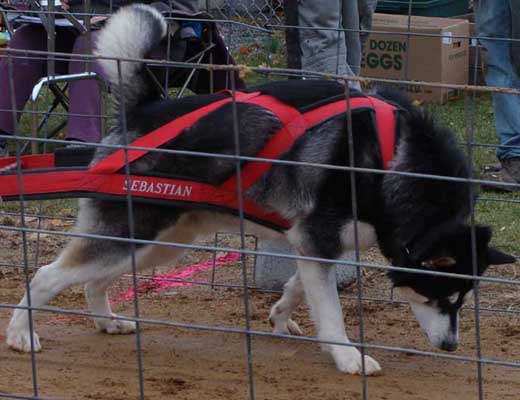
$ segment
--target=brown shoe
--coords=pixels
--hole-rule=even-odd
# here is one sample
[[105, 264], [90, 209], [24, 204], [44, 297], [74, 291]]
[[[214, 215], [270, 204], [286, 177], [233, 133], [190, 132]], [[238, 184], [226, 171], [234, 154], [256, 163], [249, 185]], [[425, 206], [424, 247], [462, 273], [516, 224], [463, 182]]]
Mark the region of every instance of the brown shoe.
[[509, 158], [501, 160], [501, 163], [503, 167], [503, 169], [505, 169], [509, 175], [516, 183], [520, 183], [520, 157], [512, 157], [514, 158]]
[[498, 172], [503, 168], [501, 163], [500, 162], [496, 162], [496, 163], [486, 165], [483, 170], [484, 170], [485, 173], [492, 172]]
[[520, 183], [514, 179], [505, 167], [497, 171], [489, 169], [482, 174], [481, 179], [486, 180], [491, 182], [481, 184], [482, 189], [484, 190], [507, 193], [515, 192], [520, 191], [520, 185], [516, 186], [510, 186], [500, 185], [501, 182], [505, 183], [516, 184]]

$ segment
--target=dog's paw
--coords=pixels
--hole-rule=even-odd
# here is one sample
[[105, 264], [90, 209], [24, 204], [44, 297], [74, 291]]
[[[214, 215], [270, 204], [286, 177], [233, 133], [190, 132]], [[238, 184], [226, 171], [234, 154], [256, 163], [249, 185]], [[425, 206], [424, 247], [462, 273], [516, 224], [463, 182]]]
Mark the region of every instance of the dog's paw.
[[17, 351], [24, 352], [30, 352], [33, 350], [37, 352], [41, 351], [41, 347], [38, 335], [34, 331], [32, 336], [33, 342], [33, 346], [31, 346], [31, 336], [30, 331], [26, 330], [8, 330], [6, 340], [7, 345], [12, 349]]
[[293, 320], [289, 318], [284, 324], [277, 324], [273, 325], [273, 333], [282, 334], [290, 334], [299, 336], [303, 336], [303, 333], [298, 324]]
[[304, 334], [296, 322], [288, 317], [287, 314], [284, 315], [277, 303], [271, 309], [269, 317], [269, 323], [273, 329], [273, 333], [278, 334], [289, 334], [301, 336]]
[[[115, 335], [120, 334], [130, 334], [135, 332], [136, 328], [136, 323], [133, 321], [122, 320], [116, 319], [97, 319], [96, 322], [97, 329], [102, 332]], [[117, 318], [118, 316], [114, 314], [112, 317]]]
[[293, 320], [289, 318], [285, 319], [279, 319], [272, 315], [269, 318], [269, 322], [273, 329], [273, 333], [278, 334], [290, 334], [300, 336], [304, 335], [298, 324]]
[[[361, 353], [356, 349], [350, 349], [350, 351], [342, 351], [339, 353], [333, 354], [336, 365], [339, 371], [355, 375], [362, 375], [362, 364]], [[382, 368], [376, 360], [366, 354], [364, 357], [365, 363], [365, 374], [367, 375], [376, 376], [381, 374]]]

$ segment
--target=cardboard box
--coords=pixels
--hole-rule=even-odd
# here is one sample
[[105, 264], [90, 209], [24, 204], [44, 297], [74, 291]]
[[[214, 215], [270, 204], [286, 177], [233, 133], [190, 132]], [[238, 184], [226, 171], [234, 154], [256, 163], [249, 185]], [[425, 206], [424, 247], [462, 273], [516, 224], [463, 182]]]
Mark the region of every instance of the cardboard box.
[[[469, 40], [460, 38], [469, 36], [469, 21], [447, 18], [412, 16], [411, 21], [410, 32], [421, 35], [408, 35], [408, 16], [404, 15], [382, 14], [374, 14], [372, 30], [385, 33], [371, 33], [365, 43], [361, 72], [361, 76], [402, 80], [464, 84], [468, 84], [469, 50]], [[411, 84], [406, 85], [407, 90], [412, 98], [423, 101], [443, 103], [450, 99], [459, 95], [459, 90], [415, 85]]]

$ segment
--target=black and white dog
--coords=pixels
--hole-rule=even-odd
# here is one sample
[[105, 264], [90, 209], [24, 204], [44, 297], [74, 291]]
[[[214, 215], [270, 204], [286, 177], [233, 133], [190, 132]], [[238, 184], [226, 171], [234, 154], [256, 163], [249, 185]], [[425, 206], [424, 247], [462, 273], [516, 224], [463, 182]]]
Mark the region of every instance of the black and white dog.
[[[468, 184], [390, 174], [356, 173], [358, 245], [364, 249], [377, 242], [383, 254], [396, 266], [473, 275], [473, 252], [480, 275], [490, 264], [514, 263], [514, 258], [488, 246], [491, 236], [489, 227], [475, 227], [476, 249], [472, 251], [472, 229], [464, 222], [469, 215], [470, 189]], [[277, 164], [246, 192], [247, 197], [264, 209], [274, 211], [289, 220], [292, 226], [284, 235], [302, 256], [336, 259], [355, 247], [350, 172], [309, 166]], [[114, 280], [131, 270], [131, 246], [128, 242], [74, 238], [54, 262], [39, 269], [29, 286], [32, 306], [42, 306], [67, 287], [83, 283], [89, 308], [94, 314], [113, 316], [106, 291]], [[290, 318], [291, 312], [305, 297], [316, 325], [318, 339], [348, 344], [333, 269], [329, 265], [305, 260], [298, 262], [298, 271], [285, 286], [284, 294], [271, 310], [270, 319], [275, 332], [300, 334], [300, 328]], [[451, 351], [458, 345], [458, 314], [472, 287], [472, 280], [394, 271], [388, 274], [394, 285], [410, 303], [416, 318], [434, 346]], [[441, 128], [426, 114], [402, 99], [398, 128], [399, 137], [392, 170], [464, 178], [469, 176], [467, 164], [451, 133]], [[116, 99], [125, 99], [127, 133], [132, 141], [179, 116], [224, 96], [220, 94], [188, 97], [178, 100], [161, 100], [140, 63], [103, 60], [102, 64], [111, 82]], [[216, 210], [181, 206], [134, 203], [134, 236], [140, 239], [189, 244], [198, 236], [220, 230], [238, 231], [236, 216]], [[166, 36], [166, 22], [160, 14], [148, 6], [136, 5], [121, 10], [110, 19], [100, 37], [96, 54], [124, 58], [142, 58]], [[286, 160], [341, 166], [349, 165], [346, 115], [338, 115], [312, 128], [282, 157]], [[235, 160], [150, 152], [130, 165], [134, 174], [156, 174], [173, 173], [218, 184], [235, 173]], [[187, 131], [162, 147], [222, 154], [235, 154], [232, 106], [229, 102], [207, 115]], [[75, 232], [129, 238], [130, 234], [126, 202], [83, 199]], [[250, 104], [236, 103], [242, 156], [255, 156], [272, 134], [280, 128], [280, 121], [267, 109]], [[326, 81], [288, 81], [256, 88], [294, 106], [313, 103], [345, 92], [342, 84]], [[377, 133], [368, 112], [351, 116], [355, 147], [354, 164], [360, 168], [382, 169], [382, 162]], [[136, 245], [135, 260], [139, 269], [168, 262], [182, 254], [182, 249], [170, 246]], [[7, 329], [7, 343], [11, 348], [26, 352], [31, 350], [28, 312], [17, 308]], [[339, 370], [354, 374], [361, 372], [361, 354], [355, 347], [333, 344], [324, 346], [331, 354]], [[95, 324], [100, 330], [113, 334], [133, 332], [136, 323], [115, 318], [95, 318]], [[245, 223], [247, 231], [276, 238], [281, 234], [249, 221]], [[104, 143], [124, 144], [123, 125], [119, 123]], [[367, 374], [379, 373], [381, 367], [373, 358], [365, 356]], [[98, 148], [94, 160], [104, 158], [111, 151]], [[34, 350], [41, 350], [38, 336], [34, 333]], [[19, 305], [28, 304], [25, 296]]]

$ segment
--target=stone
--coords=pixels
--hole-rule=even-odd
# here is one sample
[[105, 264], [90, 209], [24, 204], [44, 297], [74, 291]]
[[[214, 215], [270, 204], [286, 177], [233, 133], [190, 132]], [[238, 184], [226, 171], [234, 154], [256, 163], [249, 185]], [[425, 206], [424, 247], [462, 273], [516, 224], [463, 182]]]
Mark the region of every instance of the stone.
[[[282, 290], [283, 286], [296, 271], [296, 260], [292, 259], [273, 256], [257, 256], [255, 265], [254, 276], [255, 285], [259, 288], [273, 290]], [[265, 252], [287, 254], [295, 254], [290, 244], [286, 241], [280, 241], [276, 242], [259, 240], [258, 245], [258, 251]], [[338, 287], [343, 287], [355, 281], [356, 277], [356, 268], [350, 265], [336, 264], [336, 274]]]

